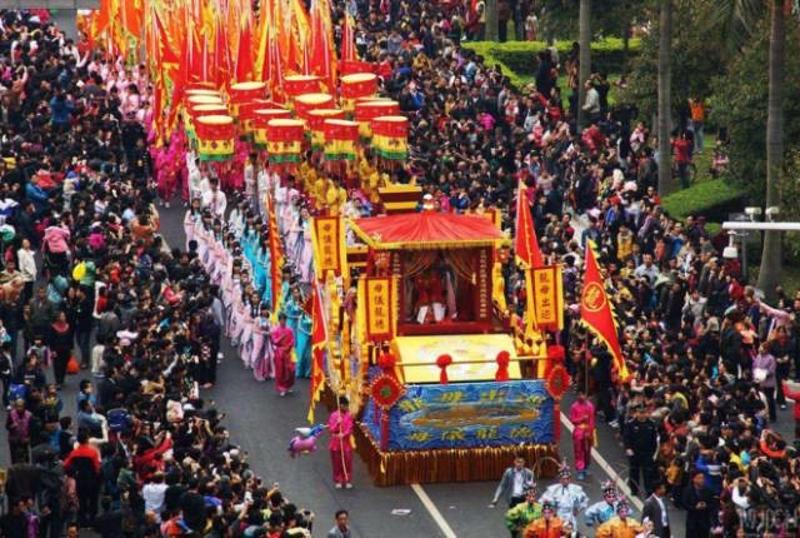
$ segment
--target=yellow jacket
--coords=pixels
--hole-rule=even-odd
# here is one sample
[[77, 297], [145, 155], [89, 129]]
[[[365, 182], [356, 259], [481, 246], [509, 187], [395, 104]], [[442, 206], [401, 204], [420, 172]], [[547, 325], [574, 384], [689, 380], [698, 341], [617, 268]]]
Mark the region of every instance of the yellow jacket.
[[632, 518], [628, 518], [623, 522], [618, 516], [614, 516], [608, 521], [600, 526], [595, 533], [596, 538], [634, 538], [639, 533], [643, 531], [643, 527], [639, 522]]

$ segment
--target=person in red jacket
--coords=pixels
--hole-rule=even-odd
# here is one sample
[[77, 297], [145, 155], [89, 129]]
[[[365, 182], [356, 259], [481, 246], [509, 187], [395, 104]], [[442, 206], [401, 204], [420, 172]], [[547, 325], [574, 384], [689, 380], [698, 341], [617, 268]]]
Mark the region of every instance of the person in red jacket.
[[154, 446], [148, 442], [137, 445], [137, 453], [133, 461], [133, 466], [139, 480], [143, 483], [151, 477], [155, 472], [164, 470], [163, 454], [172, 448], [173, 444], [170, 432], [164, 432], [156, 437], [156, 442]]
[[100, 488], [100, 476], [101, 462], [100, 455], [97, 449], [89, 444], [89, 432], [85, 429], [81, 429], [78, 433], [78, 446], [71, 451], [64, 463], [64, 468], [67, 473], [74, 476], [79, 504], [78, 513], [78, 522], [81, 527], [88, 527], [93, 525], [98, 508], [98, 500]]

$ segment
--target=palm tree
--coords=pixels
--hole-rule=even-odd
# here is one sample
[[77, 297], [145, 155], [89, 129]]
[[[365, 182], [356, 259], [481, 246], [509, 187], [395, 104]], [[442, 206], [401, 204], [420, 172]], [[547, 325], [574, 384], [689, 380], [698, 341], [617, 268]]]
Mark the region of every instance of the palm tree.
[[[785, 60], [785, 42], [786, 38], [785, 21], [790, 3], [786, 0], [771, 0], [768, 79], [768, 110], [766, 140], [767, 179], [766, 184], [766, 207], [779, 206], [781, 202], [777, 183], [783, 166], [784, 154], [784, 84]], [[780, 277], [782, 261], [781, 232], [765, 232], [758, 282], [758, 287], [771, 297]]]
[[657, 129], [659, 158], [658, 175], [658, 194], [665, 195], [675, 189], [675, 179], [672, 172], [671, 146], [670, 141], [671, 115], [671, 62], [672, 20], [673, 4], [672, 0], [661, 0], [660, 5], [659, 36], [658, 65], [658, 112]]
[[591, 0], [580, 0], [579, 9], [579, 63], [577, 117], [577, 124], [579, 133], [585, 125], [585, 115], [582, 108], [584, 104], [586, 94], [585, 85], [590, 76], [591, 58], [591, 23], [590, 25], [591, 4]]
[[[791, 0], [725, 0], [717, 3], [717, 25], [729, 39], [729, 48], [734, 49], [741, 45], [752, 33], [755, 21], [769, 9], [770, 15], [770, 30], [768, 72], [768, 111], [766, 131], [766, 207], [781, 206], [780, 193], [778, 189], [778, 181], [782, 170], [784, 157], [784, 99], [785, 43], [786, 39], [785, 20], [791, 12], [792, 4]], [[759, 276], [757, 286], [771, 298], [780, 277], [782, 261], [782, 249], [780, 232], [765, 232]]]

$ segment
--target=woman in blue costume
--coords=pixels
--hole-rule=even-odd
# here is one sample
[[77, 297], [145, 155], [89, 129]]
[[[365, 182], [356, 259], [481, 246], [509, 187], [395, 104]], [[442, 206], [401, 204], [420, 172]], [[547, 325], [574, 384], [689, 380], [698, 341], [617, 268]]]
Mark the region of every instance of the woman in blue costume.
[[[302, 297], [296, 283], [293, 283], [289, 296], [283, 306], [283, 312], [286, 316], [286, 326], [291, 329], [295, 337], [295, 352], [298, 353], [298, 339], [300, 320], [303, 312], [302, 305]], [[299, 371], [298, 367], [295, 371]]]
[[295, 335], [297, 361], [296, 368], [296, 374], [298, 377], [309, 378], [311, 374], [311, 342], [312, 320], [306, 311], [302, 311], [299, 323], [299, 329]]
[[256, 261], [254, 265], [254, 275], [256, 287], [261, 295], [263, 304], [272, 305], [271, 274], [271, 264], [269, 246], [269, 241], [265, 234], [261, 235], [261, 242], [256, 252]]

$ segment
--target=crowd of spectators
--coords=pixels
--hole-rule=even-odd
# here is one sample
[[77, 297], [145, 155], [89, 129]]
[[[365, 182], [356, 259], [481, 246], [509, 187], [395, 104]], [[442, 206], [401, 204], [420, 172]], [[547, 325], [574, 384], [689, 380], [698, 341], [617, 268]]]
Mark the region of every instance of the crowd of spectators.
[[[223, 423], [225, 416], [202, 393], [197, 380], [205, 380], [217, 357], [204, 350], [222, 330], [213, 312], [209, 278], [195, 254], [168, 248], [161, 236], [144, 119], [148, 116], [151, 91], [144, 68], [131, 68], [66, 39], [44, 11], [0, 11], [0, 94], [3, 216], [0, 285], [0, 371], [11, 460], [4, 482], [9, 511], [0, 519], [0, 535], [25, 538], [77, 536], [79, 528], [93, 527], [102, 537], [187, 536], [310, 536], [313, 514], [288, 501], [277, 486], [257, 475]], [[65, 399], [62, 388], [78, 389], [75, 399]]]

